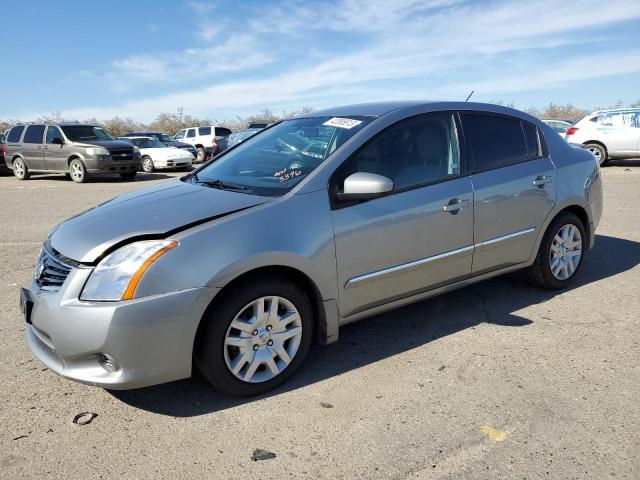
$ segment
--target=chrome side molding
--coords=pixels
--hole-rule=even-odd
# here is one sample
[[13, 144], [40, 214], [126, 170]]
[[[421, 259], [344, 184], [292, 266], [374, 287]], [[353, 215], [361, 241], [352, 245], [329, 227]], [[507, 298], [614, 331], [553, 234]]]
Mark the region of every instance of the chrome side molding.
[[343, 288], [349, 288], [386, 275], [400, 271], [410, 269], [435, 261], [474, 250], [474, 249], [489, 245], [530, 233], [535, 232], [536, 228], [532, 227], [515, 232], [503, 236], [497, 237], [474, 244], [432, 256], [402, 264], [372, 272], [349, 279]]
[[421, 259], [380, 270], [352, 278], [345, 283], [345, 288], [349, 288], [362, 283], [379, 277], [385, 275], [403, 270], [414, 268], [421, 265], [473, 250], [474, 246], [470, 245], [465, 247], [464, 247]]

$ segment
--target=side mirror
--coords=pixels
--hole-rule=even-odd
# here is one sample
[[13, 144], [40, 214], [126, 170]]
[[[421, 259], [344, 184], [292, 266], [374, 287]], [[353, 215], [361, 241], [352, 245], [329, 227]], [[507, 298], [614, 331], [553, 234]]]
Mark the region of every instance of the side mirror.
[[358, 172], [351, 175], [345, 179], [343, 192], [338, 194], [340, 200], [348, 201], [355, 200], [364, 200], [377, 198], [388, 195], [393, 191], [394, 185], [392, 180], [381, 175], [363, 172]]
[[57, 145], [62, 145], [64, 144], [64, 140], [63, 139], [59, 137], [56, 137], [52, 139], [51, 143]]

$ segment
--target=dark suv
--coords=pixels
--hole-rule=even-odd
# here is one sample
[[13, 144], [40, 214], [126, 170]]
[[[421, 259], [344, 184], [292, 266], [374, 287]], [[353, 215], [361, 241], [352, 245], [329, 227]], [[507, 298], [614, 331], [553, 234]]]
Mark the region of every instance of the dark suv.
[[5, 151], [6, 163], [18, 180], [28, 180], [32, 173], [65, 173], [74, 181], [80, 183], [86, 182], [90, 175], [107, 174], [119, 174], [123, 178], [129, 180], [134, 178], [140, 166], [140, 150], [126, 142], [117, 140], [102, 128], [92, 125], [73, 123], [34, 123], [16, 125], [9, 132], [6, 139]]

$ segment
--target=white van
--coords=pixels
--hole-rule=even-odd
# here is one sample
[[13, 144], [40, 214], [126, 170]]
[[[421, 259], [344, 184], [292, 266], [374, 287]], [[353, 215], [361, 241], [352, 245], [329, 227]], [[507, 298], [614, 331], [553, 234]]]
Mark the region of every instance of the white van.
[[177, 132], [175, 136], [175, 140], [191, 144], [196, 148], [197, 153], [195, 162], [203, 162], [206, 158], [215, 154], [218, 149], [218, 143], [232, 133], [230, 129], [224, 127], [212, 126], [201, 126], [191, 128], [183, 129]]

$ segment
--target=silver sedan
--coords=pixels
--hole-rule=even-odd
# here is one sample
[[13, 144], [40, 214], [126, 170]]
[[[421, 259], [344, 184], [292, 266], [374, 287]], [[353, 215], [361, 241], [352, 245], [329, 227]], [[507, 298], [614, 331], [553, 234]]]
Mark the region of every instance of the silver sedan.
[[29, 348], [50, 370], [75, 381], [117, 390], [139, 387], [190, 377], [193, 364], [220, 391], [236, 395], [254, 395], [278, 386], [301, 367], [314, 339], [324, 344], [337, 341], [341, 325], [512, 271], [526, 268], [534, 285], [559, 290], [575, 279], [593, 242], [603, 206], [599, 166], [589, 151], [570, 146], [546, 124], [524, 113], [501, 106], [471, 103], [396, 102], [349, 106], [311, 113], [273, 125], [182, 178], [122, 195], [55, 226], [43, 245], [30, 289], [20, 291]]

